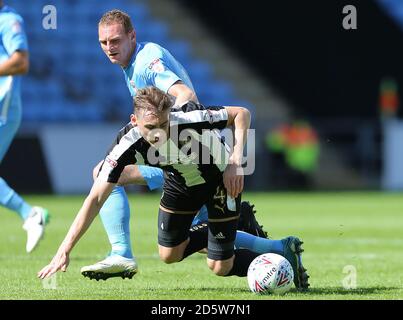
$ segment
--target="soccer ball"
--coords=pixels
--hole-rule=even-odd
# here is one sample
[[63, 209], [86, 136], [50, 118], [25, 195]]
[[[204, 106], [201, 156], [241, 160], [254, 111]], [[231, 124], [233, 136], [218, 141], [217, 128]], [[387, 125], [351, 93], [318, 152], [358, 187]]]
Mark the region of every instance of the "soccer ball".
[[278, 254], [270, 253], [266, 253], [255, 258], [251, 263], [248, 269], [247, 276], [249, 288], [252, 292], [262, 294], [276, 294], [280, 295], [289, 291], [293, 283], [294, 275], [292, 267], [288, 260]]

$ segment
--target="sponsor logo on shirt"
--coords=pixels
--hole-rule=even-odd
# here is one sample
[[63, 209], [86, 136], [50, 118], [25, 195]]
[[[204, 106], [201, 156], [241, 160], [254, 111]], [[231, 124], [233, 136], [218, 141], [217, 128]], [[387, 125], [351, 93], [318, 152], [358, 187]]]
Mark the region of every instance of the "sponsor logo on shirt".
[[165, 71], [165, 69], [159, 57], [153, 61], [151, 63], [148, 68], [153, 71], [159, 73]]

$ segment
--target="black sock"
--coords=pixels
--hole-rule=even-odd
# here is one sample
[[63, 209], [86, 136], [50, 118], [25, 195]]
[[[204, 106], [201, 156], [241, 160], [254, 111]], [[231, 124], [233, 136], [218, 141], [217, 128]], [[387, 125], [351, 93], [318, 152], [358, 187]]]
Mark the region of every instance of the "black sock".
[[190, 240], [184, 252], [182, 260], [196, 252], [197, 252], [207, 247], [208, 234], [208, 230], [207, 223], [201, 223], [190, 228], [190, 233], [189, 238]]
[[235, 257], [232, 269], [231, 270], [226, 276], [231, 276], [235, 275], [240, 277], [244, 277], [247, 276], [247, 272], [250, 264], [256, 257], [260, 255], [260, 253], [258, 253], [251, 251], [247, 249], [238, 249], [234, 251]]

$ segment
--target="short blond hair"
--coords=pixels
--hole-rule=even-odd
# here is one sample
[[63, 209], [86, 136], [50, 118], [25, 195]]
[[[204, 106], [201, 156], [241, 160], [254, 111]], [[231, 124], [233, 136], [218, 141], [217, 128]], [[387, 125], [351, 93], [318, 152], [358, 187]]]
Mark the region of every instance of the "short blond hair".
[[99, 22], [98, 26], [105, 25], [110, 25], [116, 23], [123, 25], [125, 32], [128, 33], [134, 30], [134, 28], [130, 17], [126, 12], [116, 9], [107, 12], [102, 16]]
[[170, 96], [163, 91], [155, 87], [151, 86], [137, 90], [133, 103], [134, 107], [134, 112], [139, 115], [140, 110], [145, 111], [149, 110], [157, 114], [161, 114], [168, 109], [170, 109], [173, 104], [173, 101]]

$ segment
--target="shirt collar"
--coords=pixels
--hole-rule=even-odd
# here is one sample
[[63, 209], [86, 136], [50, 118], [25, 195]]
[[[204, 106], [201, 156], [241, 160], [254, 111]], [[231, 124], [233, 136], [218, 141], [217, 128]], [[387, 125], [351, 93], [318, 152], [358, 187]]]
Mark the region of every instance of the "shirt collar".
[[132, 56], [126, 68], [122, 68], [125, 70], [123, 71], [128, 71], [130, 69], [134, 62], [136, 58], [136, 57], [142, 46], [140, 43], [136, 43], [136, 46], [133, 54], [132, 55]]

